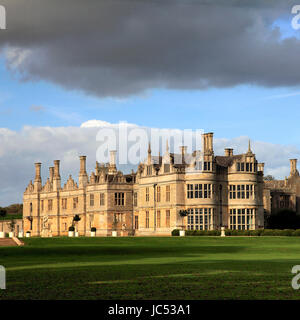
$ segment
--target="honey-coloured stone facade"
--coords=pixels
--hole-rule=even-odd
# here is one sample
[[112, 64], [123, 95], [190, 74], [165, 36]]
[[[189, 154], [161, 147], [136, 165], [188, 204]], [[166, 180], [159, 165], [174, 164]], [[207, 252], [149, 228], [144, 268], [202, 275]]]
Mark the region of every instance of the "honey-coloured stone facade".
[[290, 159], [290, 175], [283, 180], [275, 180], [265, 181], [264, 186], [264, 206], [266, 215], [274, 214], [282, 210], [287, 210], [296, 211], [297, 214], [300, 214], [300, 177], [299, 172], [297, 169], [297, 159]]
[[[124, 174], [116, 169], [116, 152], [111, 150], [110, 163], [106, 164], [96, 163], [95, 171], [89, 177], [86, 171], [86, 156], [80, 156], [80, 167], [78, 183], [70, 176], [65, 184], [61, 186], [60, 167], [59, 160], [54, 161], [54, 167], [49, 168], [49, 177], [44, 185], [42, 184], [40, 163], [35, 163], [35, 179], [28, 184], [23, 199], [24, 207], [23, 215], [24, 231], [31, 231], [32, 236], [66, 236], [76, 214], [81, 220], [74, 225], [79, 235], [90, 235], [92, 227], [96, 228], [98, 236], [110, 236], [114, 230], [121, 236], [135, 235], [140, 236], [154, 235], [158, 236], [171, 235], [172, 230], [182, 228], [192, 230], [214, 230], [223, 227], [243, 230], [263, 228], [264, 224], [264, 185], [263, 176], [264, 164], [258, 163], [249, 143], [248, 151], [244, 154], [234, 155], [233, 149], [225, 149], [225, 156], [215, 156], [213, 148], [213, 133], [205, 133], [203, 137], [203, 148], [188, 154], [186, 147], [181, 147], [181, 152], [177, 154], [169, 152], [168, 144], [163, 156], [152, 156], [150, 144], [145, 162], [139, 164], [137, 171], [130, 174]], [[184, 217], [180, 214], [186, 210], [189, 214]]]

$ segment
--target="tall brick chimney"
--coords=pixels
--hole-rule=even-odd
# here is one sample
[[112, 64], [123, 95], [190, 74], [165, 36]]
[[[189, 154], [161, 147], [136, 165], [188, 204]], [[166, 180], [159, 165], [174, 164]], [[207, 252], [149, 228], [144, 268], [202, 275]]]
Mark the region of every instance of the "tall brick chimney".
[[202, 135], [203, 152], [206, 154], [212, 154], [213, 152], [213, 138], [214, 134], [212, 133], [206, 133]]
[[181, 163], [185, 163], [185, 156], [187, 152], [187, 146], [180, 146], [181, 159]]
[[34, 188], [35, 192], [39, 192], [40, 191], [42, 187], [41, 170], [41, 163], [35, 163], [35, 173]]
[[61, 184], [60, 169], [60, 160], [54, 160], [54, 169], [53, 186], [53, 190], [56, 191], [60, 189], [61, 188]]
[[257, 165], [258, 167], [257, 168], [258, 172], [263, 172], [264, 174], [264, 169], [265, 163], [258, 163]]
[[233, 149], [231, 148], [226, 148], [225, 151], [225, 156], [229, 157], [233, 156]]
[[80, 156], [80, 164], [79, 181], [79, 187], [85, 187], [87, 185], [88, 181], [88, 176], [86, 170], [86, 156]]
[[112, 174], [116, 172], [117, 172], [116, 165], [116, 155], [117, 151], [113, 150], [111, 151], [110, 152], [110, 156], [109, 169], [109, 173]]
[[290, 162], [290, 174], [291, 178], [293, 176], [299, 176], [299, 171], [297, 169], [297, 161], [299, 160], [295, 159], [291, 159]]
[[53, 183], [54, 173], [54, 167], [49, 167], [49, 172], [50, 182]]

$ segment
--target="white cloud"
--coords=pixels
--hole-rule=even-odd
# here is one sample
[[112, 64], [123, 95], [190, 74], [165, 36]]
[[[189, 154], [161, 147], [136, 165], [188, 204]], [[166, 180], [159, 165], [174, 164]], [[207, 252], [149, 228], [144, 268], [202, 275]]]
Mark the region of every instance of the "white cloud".
[[[70, 173], [77, 179], [79, 168], [79, 161], [78, 156], [83, 155], [87, 155], [87, 165], [89, 173], [95, 168], [96, 152], [100, 144], [96, 140], [96, 135], [100, 127], [112, 128], [116, 129], [119, 125], [99, 120], [93, 120], [83, 123], [81, 127], [35, 127], [25, 126], [21, 131], [15, 131], [0, 127], [0, 206], [9, 204], [15, 202], [21, 202], [23, 193], [30, 180], [34, 178], [34, 162], [42, 162], [42, 166], [43, 182], [48, 176], [48, 167], [53, 166], [53, 160], [57, 159], [61, 159], [61, 174], [64, 181]], [[256, 153], [258, 161], [266, 163], [266, 174], [270, 174], [274, 175], [278, 178], [283, 178], [289, 174], [289, 158], [300, 158], [300, 151], [297, 147], [288, 145], [277, 145], [260, 141], [252, 141], [252, 151]], [[224, 155], [224, 147], [233, 147], [235, 154], [247, 152], [248, 146], [248, 137], [238, 137], [233, 139], [215, 139], [214, 149], [216, 155]], [[128, 170], [134, 166], [123, 166], [120, 168]], [[139, 128], [137, 125], [129, 124], [131, 126]]]
[[266, 100], [273, 99], [279, 99], [292, 97], [300, 95], [300, 92], [293, 92], [289, 93], [276, 95], [265, 97]]
[[105, 121], [99, 120], [98, 120], [92, 119], [94, 120], [89, 120], [81, 124], [80, 128], [89, 128], [106, 127], [112, 127], [116, 128], [120, 126], [136, 127], [138, 125], [125, 122], [121, 122], [117, 124], [113, 124]]

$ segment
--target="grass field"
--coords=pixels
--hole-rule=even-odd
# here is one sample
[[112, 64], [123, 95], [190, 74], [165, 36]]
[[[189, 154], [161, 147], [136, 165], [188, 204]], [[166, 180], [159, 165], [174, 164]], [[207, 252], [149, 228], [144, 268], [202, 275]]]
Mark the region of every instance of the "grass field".
[[204, 237], [166, 238], [77, 238], [25, 239], [26, 247], [0, 247], [0, 264], [7, 268], [7, 290], [0, 290], [0, 299], [169, 299], [300, 299], [300, 291], [293, 290], [291, 286], [292, 275], [291, 270], [294, 265], [300, 265], [300, 239], [296, 237], [230, 237], [226, 238]]

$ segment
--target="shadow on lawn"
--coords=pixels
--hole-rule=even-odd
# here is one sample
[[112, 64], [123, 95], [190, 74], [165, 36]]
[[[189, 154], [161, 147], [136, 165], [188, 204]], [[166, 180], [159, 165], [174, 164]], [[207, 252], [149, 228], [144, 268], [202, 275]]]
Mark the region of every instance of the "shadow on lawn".
[[6, 248], [1, 248], [1, 260], [6, 257], [10, 258], [24, 256], [28, 259], [31, 258], [41, 257], [45, 258], [50, 257], [56, 257], [63, 260], [67, 257], [101, 257], [99, 256], [110, 257], [114, 256], [119, 258], [123, 257], [127, 259], [131, 257], [131, 256], [135, 258], [138, 256], [142, 257], [171, 256], [205, 255], [216, 254], [228, 254], [237, 253], [246, 249], [242, 246], [219, 246], [197, 247], [188, 247], [186, 246], [183, 248], [179, 246], [174, 247], [108, 247], [90, 246], [88, 247], [75, 246], [71, 247], [48, 247], [44, 248], [40, 247]]

